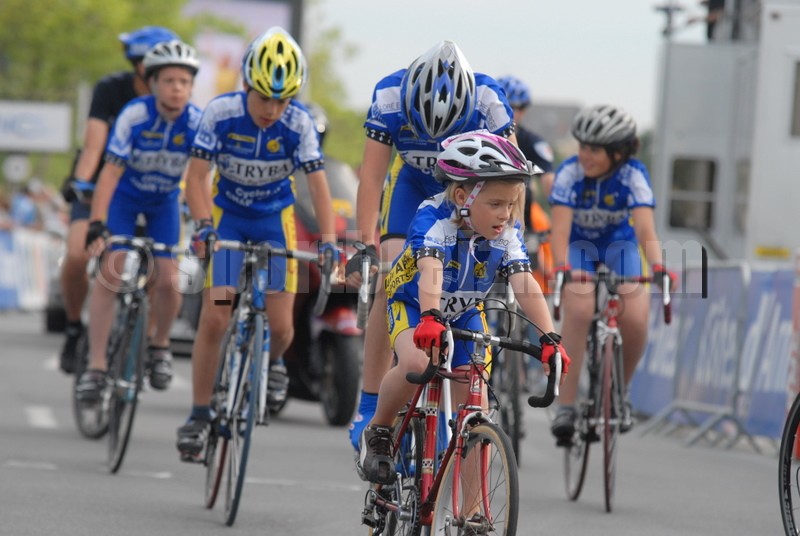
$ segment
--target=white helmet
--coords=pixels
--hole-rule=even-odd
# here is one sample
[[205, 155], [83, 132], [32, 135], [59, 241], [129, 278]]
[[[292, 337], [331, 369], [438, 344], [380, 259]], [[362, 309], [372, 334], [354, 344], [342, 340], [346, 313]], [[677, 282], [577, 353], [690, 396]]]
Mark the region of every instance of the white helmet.
[[575, 117], [572, 124], [572, 134], [580, 142], [592, 145], [605, 146], [623, 145], [634, 140], [636, 136], [636, 124], [631, 115], [619, 107], [608, 105], [598, 105], [581, 110]]
[[189, 45], [178, 40], [174, 40], [160, 43], [154, 46], [146, 52], [143, 58], [143, 63], [145, 70], [145, 78], [148, 78], [164, 67], [171, 66], [178, 66], [186, 68], [194, 75], [198, 72], [200, 64], [196, 50]]
[[532, 164], [515, 144], [503, 137], [484, 130], [480, 130], [455, 135], [442, 142], [443, 151], [438, 155], [433, 176], [440, 182], [451, 181], [462, 183], [471, 183], [490, 180], [528, 180], [532, 174], [542, 172]]
[[401, 107], [410, 125], [418, 136], [427, 136], [433, 139], [441, 139], [464, 130], [475, 108], [475, 79], [472, 69], [456, 44], [451, 41], [442, 41], [417, 59], [406, 70], [401, 83]]

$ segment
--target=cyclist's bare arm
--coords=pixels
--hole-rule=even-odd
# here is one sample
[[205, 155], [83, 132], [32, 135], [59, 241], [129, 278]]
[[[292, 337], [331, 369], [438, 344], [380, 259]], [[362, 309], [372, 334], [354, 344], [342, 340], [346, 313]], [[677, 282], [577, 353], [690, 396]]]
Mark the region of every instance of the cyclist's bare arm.
[[212, 207], [211, 184], [209, 179], [210, 161], [196, 157], [192, 157], [188, 160], [185, 176], [186, 192], [185, 190], [186, 201], [193, 219], [196, 220], [211, 218], [212, 212]]
[[101, 171], [92, 200], [90, 217], [90, 221], [100, 220], [105, 222], [108, 212], [108, 208], [121, 176], [125, 168], [112, 162], [106, 162]]
[[330, 191], [325, 171], [323, 170], [318, 170], [307, 175], [308, 185], [321, 233], [321, 238], [322, 242], [336, 243], [337, 239], [335, 232], [335, 220], [333, 211]]
[[657, 264], [663, 264], [662, 251], [661, 245], [656, 233], [654, 220], [653, 209], [649, 207], [637, 207], [631, 211], [634, 229], [636, 234], [637, 240], [644, 251], [647, 260], [650, 265]]
[[356, 219], [362, 242], [366, 244], [375, 244], [374, 237], [379, 215], [381, 196], [385, 177], [390, 165], [392, 154], [392, 146], [367, 138], [365, 144], [362, 162], [359, 171], [359, 184], [357, 192]]
[[567, 264], [568, 260], [568, 252], [569, 240], [573, 218], [573, 210], [569, 207], [560, 205], [552, 206], [551, 216], [552, 220], [552, 231], [550, 237], [550, 242], [554, 265], [557, 266]]
[[92, 178], [100, 162], [104, 152], [109, 132], [109, 125], [105, 121], [95, 118], [90, 117], [87, 121], [85, 129], [84, 141], [79, 158], [74, 171], [74, 176], [80, 179], [89, 181]]

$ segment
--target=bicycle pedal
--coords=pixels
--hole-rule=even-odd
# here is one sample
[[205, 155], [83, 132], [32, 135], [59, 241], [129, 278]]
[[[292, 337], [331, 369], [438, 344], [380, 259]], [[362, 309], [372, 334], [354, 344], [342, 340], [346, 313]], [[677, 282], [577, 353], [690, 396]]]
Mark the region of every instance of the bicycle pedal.
[[203, 464], [205, 464], [205, 457], [201, 452], [196, 455], [182, 452], [179, 454], [181, 462]]

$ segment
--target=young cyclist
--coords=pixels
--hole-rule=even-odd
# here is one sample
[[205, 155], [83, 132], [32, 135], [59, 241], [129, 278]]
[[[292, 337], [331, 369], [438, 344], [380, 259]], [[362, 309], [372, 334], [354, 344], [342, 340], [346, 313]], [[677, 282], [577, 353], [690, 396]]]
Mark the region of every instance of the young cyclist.
[[[569, 360], [554, 329], [544, 296], [531, 274], [527, 253], [522, 240], [520, 220], [525, 181], [530, 180], [533, 168], [519, 149], [505, 138], [484, 130], [457, 135], [444, 141], [434, 172], [436, 179], [447, 184], [446, 190], [421, 204], [411, 223], [405, 247], [386, 279], [387, 315], [391, 344], [397, 358], [397, 366], [386, 373], [381, 384], [376, 411], [370, 423], [362, 432], [360, 443], [359, 472], [370, 482], [387, 484], [393, 482], [395, 471], [392, 456], [392, 424], [398, 412], [414, 393], [416, 386], [406, 380], [406, 373], [423, 371], [430, 359], [437, 361], [446, 319], [457, 327], [482, 330], [486, 319], [469, 307], [478, 303], [489, 291], [498, 273], [507, 275], [524, 313], [547, 333], [540, 338], [543, 348], [542, 361], [546, 363], [558, 347], [562, 353], [564, 374], [569, 369]], [[455, 369], [469, 364], [468, 344], [456, 344], [451, 367]], [[470, 386], [456, 382], [452, 385], [454, 400], [464, 400]], [[484, 403], [488, 405], [484, 388]]]
[[[451, 41], [442, 41], [412, 62], [408, 68], [397, 71], [380, 80], [375, 88], [372, 105], [365, 121], [366, 137], [357, 196], [357, 223], [363, 241], [374, 264], [379, 260], [374, 238], [380, 210], [380, 225], [381, 259], [394, 260], [402, 249], [410, 221], [421, 201], [444, 190], [443, 186], [432, 178], [432, 170], [440, 149], [440, 141], [454, 134], [483, 128], [515, 141], [512, 111], [496, 81], [485, 74], [474, 73], [457, 45]], [[386, 298], [382, 283], [383, 277], [379, 275], [365, 338], [363, 385], [358, 413], [350, 427], [350, 443], [357, 449], [362, 429], [375, 411], [378, 389], [392, 359], [385, 314]], [[347, 265], [348, 285], [360, 285], [360, 258], [356, 255]], [[392, 164], [393, 148], [397, 154]]]
[[126, 57], [131, 63], [133, 70], [112, 74], [102, 79], [95, 85], [85, 130], [83, 146], [76, 160], [71, 176], [62, 187], [62, 193], [67, 201], [71, 203], [70, 222], [66, 244], [66, 250], [60, 278], [67, 323], [65, 331], [66, 338], [60, 356], [60, 369], [69, 374], [74, 373], [76, 345], [84, 330], [80, 315], [88, 289], [86, 269], [85, 241], [90, 210], [89, 202], [78, 197], [75, 190], [84, 191], [91, 188], [98, 178], [109, 134], [120, 111], [130, 101], [138, 96], [147, 95], [150, 91], [145, 79], [142, 59], [146, 51], [158, 43], [179, 38], [172, 31], [161, 27], [147, 26], [119, 36]]
[[[223, 94], [210, 102], [204, 112], [199, 131], [194, 141], [186, 179], [186, 197], [193, 217], [197, 220], [195, 240], [200, 254], [204, 253], [203, 241], [214, 232], [221, 239], [267, 242], [286, 248], [295, 248], [294, 199], [291, 174], [296, 167], [302, 167], [306, 174], [322, 236], [321, 253], [329, 249], [338, 261], [334, 220], [323, 158], [313, 118], [305, 107], [293, 99], [301, 90], [307, 78], [305, 59], [299, 46], [285, 30], [274, 26], [251, 43], [244, 57], [242, 68], [244, 91]], [[209, 407], [217, 365], [220, 344], [231, 314], [231, 305], [221, 305], [218, 300], [230, 300], [238, 281], [243, 256], [238, 252], [220, 251], [212, 255], [192, 357], [193, 371], [193, 405], [188, 421], [177, 430], [177, 447], [183, 460], [191, 461], [200, 457], [212, 415]], [[297, 286], [295, 261], [274, 256], [270, 268], [270, 292], [266, 298], [266, 310], [270, 320], [271, 358], [268, 386], [268, 403], [281, 403], [286, 395], [288, 377], [281, 357], [293, 339], [293, 317], [285, 312], [292, 310]], [[212, 161], [217, 165], [213, 196], [207, 180], [209, 166]]]
[[[122, 111], [115, 124], [106, 152], [104, 165], [94, 194], [85, 245], [94, 255], [102, 252], [104, 236], [110, 235], [134, 235], [138, 214], [143, 214], [147, 222], [146, 233], [156, 241], [170, 246], [178, 243], [180, 231], [179, 202], [179, 184], [188, 158], [190, 142], [197, 130], [201, 110], [189, 102], [195, 76], [200, 66], [195, 49], [182, 42], [175, 40], [156, 44], [143, 57], [144, 75], [153, 95], [133, 99]], [[99, 276], [89, 298], [89, 330], [90, 364], [77, 385], [77, 397], [89, 401], [97, 400], [105, 384], [106, 348], [113, 318], [108, 312], [112, 310], [125, 255], [125, 251], [113, 250], [104, 257]], [[155, 276], [151, 307], [155, 328], [148, 349], [148, 366], [151, 387], [158, 390], [167, 389], [172, 377], [172, 369], [169, 336], [171, 325], [180, 307], [181, 297], [174, 283], [178, 267], [170, 253], [155, 253]]]
[[[579, 153], [564, 162], [558, 169], [550, 198], [553, 225], [551, 244], [556, 270], [568, 273], [572, 270], [594, 273], [597, 261], [602, 262], [619, 275], [642, 276], [645, 260], [651, 267], [654, 275], [667, 273], [674, 282], [674, 274], [664, 268], [660, 243], [655, 230], [653, 211], [655, 202], [647, 170], [644, 165], [633, 157], [638, 148], [635, 122], [628, 113], [616, 106], [598, 105], [581, 110], [572, 123], [572, 133], [579, 143]], [[649, 294], [645, 286], [631, 283], [619, 286], [622, 302], [619, 324], [624, 342], [624, 378], [627, 386], [645, 349], [649, 312]], [[562, 297], [563, 323], [562, 330], [566, 348], [580, 371], [594, 303], [591, 283], [575, 282], [564, 286]], [[574, 406], [580, 373], [569, 376], [560, 395], [561, 406], [551, 426], [551, 430], [559, 445], [572, 438], [576, 412]], [[628, 431], [632, 424], [630, 404], [626, 396], [621, 431]]]

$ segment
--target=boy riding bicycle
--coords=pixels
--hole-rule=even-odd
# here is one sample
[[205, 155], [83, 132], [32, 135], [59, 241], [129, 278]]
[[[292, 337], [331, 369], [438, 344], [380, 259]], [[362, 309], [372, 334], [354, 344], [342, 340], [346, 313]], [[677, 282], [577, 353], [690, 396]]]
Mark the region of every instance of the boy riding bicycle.
[[[394, 480], [391, 424], [417, 388], [406, 380], [406, 373], [422, 373], [430, 360], [438, 363], [446, 319], [456, 327], [483, 330], [484, 314], [458, 314], [486, 297], [498, 273], [506, 273], [526, 315], [540, 326], [546, 334], [541, 337], [543, 363], [547, 363], [558, 345], [562, 356], [564, 374], [568, 370], [569, 360], [553, 330], [553, 323], [540, 288], [531, 275], [529, 260], [521, 236], [521, 210], [525, 181], [530, 179], [534, 169], [518, 148], [503, 137], [484, 131], [475, 131], [454, 136], [444, 141], [434, 169], [436, 179], [447, 184], [445, 191], [423, 202], [412, 221], [404, 250], [386, 278], [387, 314], [391, 344], [397, 358], [397, 365], [386, 374], [381, 383], [375, 415], [361, 434], [358, 469], [365, 479], [375, 483], [388, 484]], [[455, 349], [452, 366], [456, 369], [470, 363], [466, 345], [458, 344]], [[453, 384], [453, 400], [465, 400], [469, 385]], [[483, 391], [484, 407], [489, 404]]]

